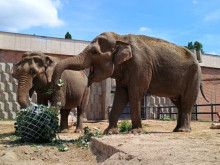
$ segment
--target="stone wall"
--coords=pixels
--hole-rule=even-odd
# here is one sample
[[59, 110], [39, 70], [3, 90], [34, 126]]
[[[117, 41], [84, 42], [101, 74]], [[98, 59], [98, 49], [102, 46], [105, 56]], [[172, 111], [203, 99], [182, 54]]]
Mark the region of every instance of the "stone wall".
[[[20, 108], [20, 106], [17, 101], [17, 91], [18, 85], [17, 80], [13, 78], [10, 74], [10, 70], [13, 66], [13, 64], [11, 63], [4, 63], [0, 62], [0, 119], [15, 119], [16, 115]], [[96, 120], [107, 119], [108, 117], [107, 109], [110, 104], [110, 96], [107, 95], [110, 94], [111, 86], [111, 81], [112, 80], [108, 79], [99, 83], [93, 83], [91, 87], [91, 91], [88, 108], [87, 111], [87, 119]], [[34, 93], [31, 99], [27, 95], [27, 99], [28, 105], [31, 105], [37, 103], [37, 100], [36, 93]]]
[[[20, 108], [20, 107], [17, 101], [17, 89], [18, 85], [17, 80], [13, 78], [10, 74], [10, 69], [12, 68], [13, 64], [11, 63], [0, 63], [0, 118], [7, 119], [15, 119], [16, 115], [16, 114]], [[30, 100], [27, 96], [27, 101], [29, 105], [32, 104], [36, 103], [37, 98], [35, 92]]]

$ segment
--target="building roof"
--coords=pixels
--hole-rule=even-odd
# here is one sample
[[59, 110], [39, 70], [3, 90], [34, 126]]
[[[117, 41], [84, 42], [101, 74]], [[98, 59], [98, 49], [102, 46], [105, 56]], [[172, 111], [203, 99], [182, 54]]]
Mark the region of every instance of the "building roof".
[[[0, 30], [0, 49], [12, 50], [21, 51], [41, 51], [45, 53], [57, 54], [62, 55], [77, 55], [84, 50], [87, 45], [89, 45], [90, 41], [77, 40], [58, 38], [50, 37], [35, 35], [30, 35], [17, 33], [1, 32]], [[207, 54], [203, 54], [202, 57], [202, 63], [199, 64], [204, 67], [220, 68], [220, 56], [216, 55]]]
[[77, 55], [90, 43], [89, 41], [75, 40], [59, 38], [50, 37], [34, 35], [29, 35], [16, 33], [2, 32], [0, 30], [0, 49], [14, 50], [21, 51], [41, 51], [45, 53], [59, 54], [70, 55]]

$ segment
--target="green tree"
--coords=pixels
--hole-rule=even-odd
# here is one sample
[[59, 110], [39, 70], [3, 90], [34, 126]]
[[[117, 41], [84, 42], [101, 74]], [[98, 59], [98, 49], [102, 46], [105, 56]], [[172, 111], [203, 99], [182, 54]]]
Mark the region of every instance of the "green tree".
[[190, 49], [194, 49], [194, 46], [192, 42], [188, 42], [188, 44], [187, 48]]
[[195, 43], [191, 42], [190, 43], [189, 41], [187, 46], [184, 46], [189, 49], [191, 49], [202, 50], [200, 51], [204, 54], [205, 53], [202, 48], [203, 48], [203, 45], [198, 41], [193, 42]]
[[70, 33], [68, 31], [65, 35], [65, 39], [72, 39], [72, 37]]

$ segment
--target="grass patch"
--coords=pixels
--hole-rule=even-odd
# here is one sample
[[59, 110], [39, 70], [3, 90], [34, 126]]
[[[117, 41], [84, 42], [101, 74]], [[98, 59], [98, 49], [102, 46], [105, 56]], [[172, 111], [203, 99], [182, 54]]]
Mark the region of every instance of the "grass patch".
[[[120, 132], [127, 133], [132, 129], [132, 125], [131, 122], [130, 122], [126, 120], [119, 122], [119, 127], [118, 125], [119, 131]], [[147, 124], [142, 124], [142, 128], [146, 128], [147, 126]]]
[[0, 119], [0, 121], [15, 121], [15, 119]]
[[172, 119], [168, 116], [165, 116], [163, 117], [159, 120], [166, 121], [175, 121], [177, 119]]
[[121, 121], [119, 124], [118, 129], [119, 127], [119, 132], [123, 132], [127, 133], [132, 127], [132, 124], [128, 121], [124, 120], [125, 121]]

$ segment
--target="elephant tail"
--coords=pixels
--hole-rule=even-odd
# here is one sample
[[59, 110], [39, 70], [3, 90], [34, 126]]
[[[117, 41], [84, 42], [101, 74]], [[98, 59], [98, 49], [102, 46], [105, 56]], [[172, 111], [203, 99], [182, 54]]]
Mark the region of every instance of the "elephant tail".
[[208, 103], [209, 101], [206, 97], [204, 93], [202, 84], [200, 84], [200, 90], [203, 97]]

